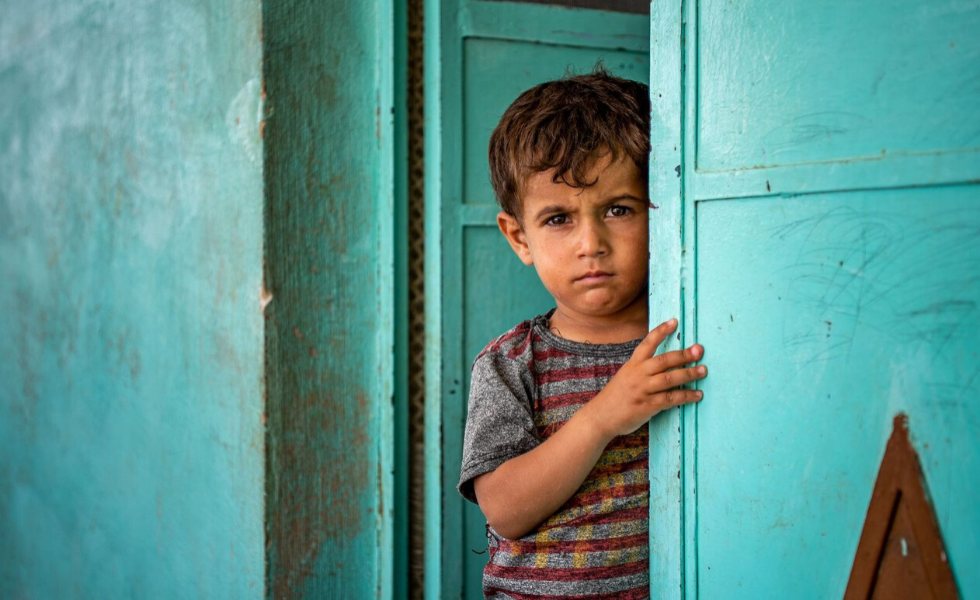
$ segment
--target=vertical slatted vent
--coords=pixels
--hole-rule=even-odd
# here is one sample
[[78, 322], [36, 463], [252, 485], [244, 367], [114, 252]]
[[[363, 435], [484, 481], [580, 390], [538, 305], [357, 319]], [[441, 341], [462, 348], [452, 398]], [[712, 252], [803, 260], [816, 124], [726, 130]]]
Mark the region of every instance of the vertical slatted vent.
[[425, 346], [424, 259], [424, 136], [423, 61], [424, 35], [423, 0], [409, 0], [407, 7], [408, 29], [407, 113], [408, 135], [408, 215], [409, 265], [408, 269], [409, 321], [408, 345], [409, 403], [408, 431], [409, 443], [409, 508], [408, 523], [410, 543], [408, 592], [410, 600], [422, 600], [424, 591], [425, 524], [424, 519], [425, 504], [424, 485], [425, 464], [424, 460]]

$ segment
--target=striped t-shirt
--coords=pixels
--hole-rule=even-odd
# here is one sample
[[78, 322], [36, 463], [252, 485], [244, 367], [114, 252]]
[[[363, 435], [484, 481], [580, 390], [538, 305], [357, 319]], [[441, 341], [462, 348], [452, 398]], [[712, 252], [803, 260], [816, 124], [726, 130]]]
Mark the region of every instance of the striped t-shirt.
[[[506, 540], [488, 526], [490, 559], [483, 576], [484, 595], [489, 599], [587, 598], [591, 600], [638, 600], [648, 598], [648, 434], [645, 425], [632, 434], [614, 438], [577, 492], [556, 513], [520, 540]], [[640, 340], [618, 344], [590, 344], [564, 340], [548, 330], [548, 314], [523, 322], [491, 343], [473, 364], [459, 492], [475, 503], [473, 479], [532, 449], [557, 431], [578, 409], [594, 397], [630, 357]]]

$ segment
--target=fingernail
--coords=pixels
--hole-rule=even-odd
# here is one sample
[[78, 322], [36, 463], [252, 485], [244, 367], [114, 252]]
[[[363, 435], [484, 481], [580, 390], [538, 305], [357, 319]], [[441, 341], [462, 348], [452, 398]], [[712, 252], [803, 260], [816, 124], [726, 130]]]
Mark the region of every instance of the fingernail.
[[697, 373], [701, 375], [707, 374], [706, 373], [707, 370], [705, 366], [700, 366], [698, 367], [697, 368]]
[[697, 391], [696, 394], [697, 399], [702, 399], [703, 397], [703, 392], [699, 391]]

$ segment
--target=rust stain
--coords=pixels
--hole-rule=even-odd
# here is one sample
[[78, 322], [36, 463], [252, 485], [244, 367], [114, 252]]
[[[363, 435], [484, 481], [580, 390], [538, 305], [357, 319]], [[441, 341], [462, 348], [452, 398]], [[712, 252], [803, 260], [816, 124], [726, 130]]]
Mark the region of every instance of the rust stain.
[[[370, 188], [372, 174], [345, 153], [332, 153], [323, 142], [348, 132], [352, 118], [361, 133], [371, 134], [370, 111], [353, 119], [350, 111], [368, 109], [359, 99], [354, 106], [349, 95], [356, 87], [348, 78], [346, 47], [321, 32], [336, 31], [356, 2], [327, 18], [317, 10], [306, 16], [318, 25], [305, 24], [296, 31], [309, 47], [281, 44], [282, 28], [269, 27], [264, 67], [269, 93], [280, 110], [273, 122], [260, 121], [267, 181], [266, 244], [268, 287], [275, 289], [277, 309], [268, 312], [266, 325], [267, 427], [267, 477], [268, 597], [289, 600], [315, 595], [344, 595], [337, 587], [350, 578], [358, 558], [351, 554], [358, 542], [374, 536], [378, 441], [372, 436], [377, 415], [367, 379], [373, 379], [368, 365], [352, 364], [355, 338], [351, 317], [365, 314], [357, 303], [360, 288], [371, 289], [372, 279], [349, 281], [338, 266], [348, 255], [362, 262], [374, 259], [373, 250], [360, 250], [360, 232], [371, 231], [371, 212], [362, 210], [357, 200]], [[264, 117], [272, 121], [273, 107], [267, 103]], [[354, 265], [353, 271], [365, 274], [369, 269]], [[266, 80], [261, 91], [265, 100]]]
[[363, 531], [366, 513], [362, 508], [372, 478], [368, 474], [372, 441], [367, 432], [370, 416], [370, 399], [363, 390], [355, 390], [352, 395], [334, 395], [318, 384], [297, 401], [282, 405], [283, 430], [278, 433], [284, 441], [275, 468], [279, 474], [278, 505], [271, 516], [276, 542], [272, 550], [276, 566], [271, 584], [275, 598], [299, 598], [305, 581], [322, 574], [321, 548], [340, 546]]
[[133, 339], [133, 330], [129, 326], [125, 326], [119, 330], [107, 344], [107, 351], [110, 356], [114, 356], [117, 367], [123, 370], [128, 370], [131, 379], [135, 381], [141, 373], [142, 369], [142, 359], [136, 343]]
[[[337, 103], [337, 93], [338, 87], [334, 72], [336, 62], [329, 64], [320, 64], [316, 65], [312, 88], [313, 93], [318, 100], [322, 102], [325, 108], [330, 109], [334, 107]], [[328, 62], [331, 58], [336, 59], [336, 53], [332, 53], [333, 57], [328, 57]]]

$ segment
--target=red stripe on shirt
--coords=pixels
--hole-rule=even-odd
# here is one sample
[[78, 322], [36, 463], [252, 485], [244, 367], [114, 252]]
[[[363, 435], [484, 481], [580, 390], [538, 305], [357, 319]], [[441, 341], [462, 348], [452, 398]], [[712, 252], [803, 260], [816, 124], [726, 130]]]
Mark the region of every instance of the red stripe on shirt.
[[528, 335], [521, 341], [520, 345], [510, 350], [507, 354], [508, 358], [515, 359], [521, 355], [527, 350], [528, 346], [532, 341], [534, 337], [533, 333]]
[[626, 462], [621, 462], [595, 467], [588, 477], [587, 482], [595, 480], [601, 477], [607, 477], [618, 474], [625, 474], [634, 471], [647, 470], [648, 460], [647, 455], [643, 454], [636, 459]]
[[643, 533], [612, 538], [558, 541], [528, 541], [500, 539], [497, 551], [506, 552], [513, 554], [542, 552], [551, 554], [568, 553], [602, 552], [627, 549], [648, 545], [648, 534]]
[[513, 579], [537, 581], [590, 581], [602, 579], [609, 579], [628, 576], [646, 571], [648, 567], [648, 559], [644, 556], [641, 560], [605, 567], [560, 568], [540, 567], [520, 567], [514, 566], [502, 567], [493, 563], [489, 563], [484, 571], [486, 575], [506, 579]]
[[644, 426], [639, 432], [614, 438], [606, 447], [604, 451], [630, 449], [642, 446], [645, 447], [648, 436], [648, 429]]
[[526, 322], [515, 328], [489, 344], [488, 344], [480, 354], [478, 358], [491, 351], [499, 351], [503, 344], [521, 335], [528, 335], [531, 331], [531, 324]]
[[596, 526], [633, 521], [640, 521], [648, 518], [649, 514], [648, 506], [642, 506], [638, 507], [626, 509], [604, 514], [599, 514], [587, 513], [563, 522], [548, 526], [542, 526], [539, 530], [564, 529], [573, 529], [585, 524]]
[[575, 354], [555, 347], [550, 347], [543, 351], [533, 351], [533, 359], [536, 361], [543, 361], [555, 358], [566, 358], [576, 356]]
[[597, 395], [598, 391], [592, 390], [575, 392], [560, 394], [541, 399], [539, 402], [539, 410], [544, 411], [567, 407], [573, 405], [584, 405]]
[[613, 364], [609, 365], [601, 365], [585, 367], [577, 367], [565, 369], [558, 369], [535, 374], [535, 380], [538, 385], [575, 379], [588, 379], [612, 377], [619, 369], [621, 365]]
[[623, 498], [647, 494], [649, 487], [649, 482], [639, 484], [631, 484], [619, 486], [611, 486], [607, 488], [588, 493], [574, 495], [571, 499], [562, 506], [558, 513], [567, 509], [598, 504], [605, 500]]

